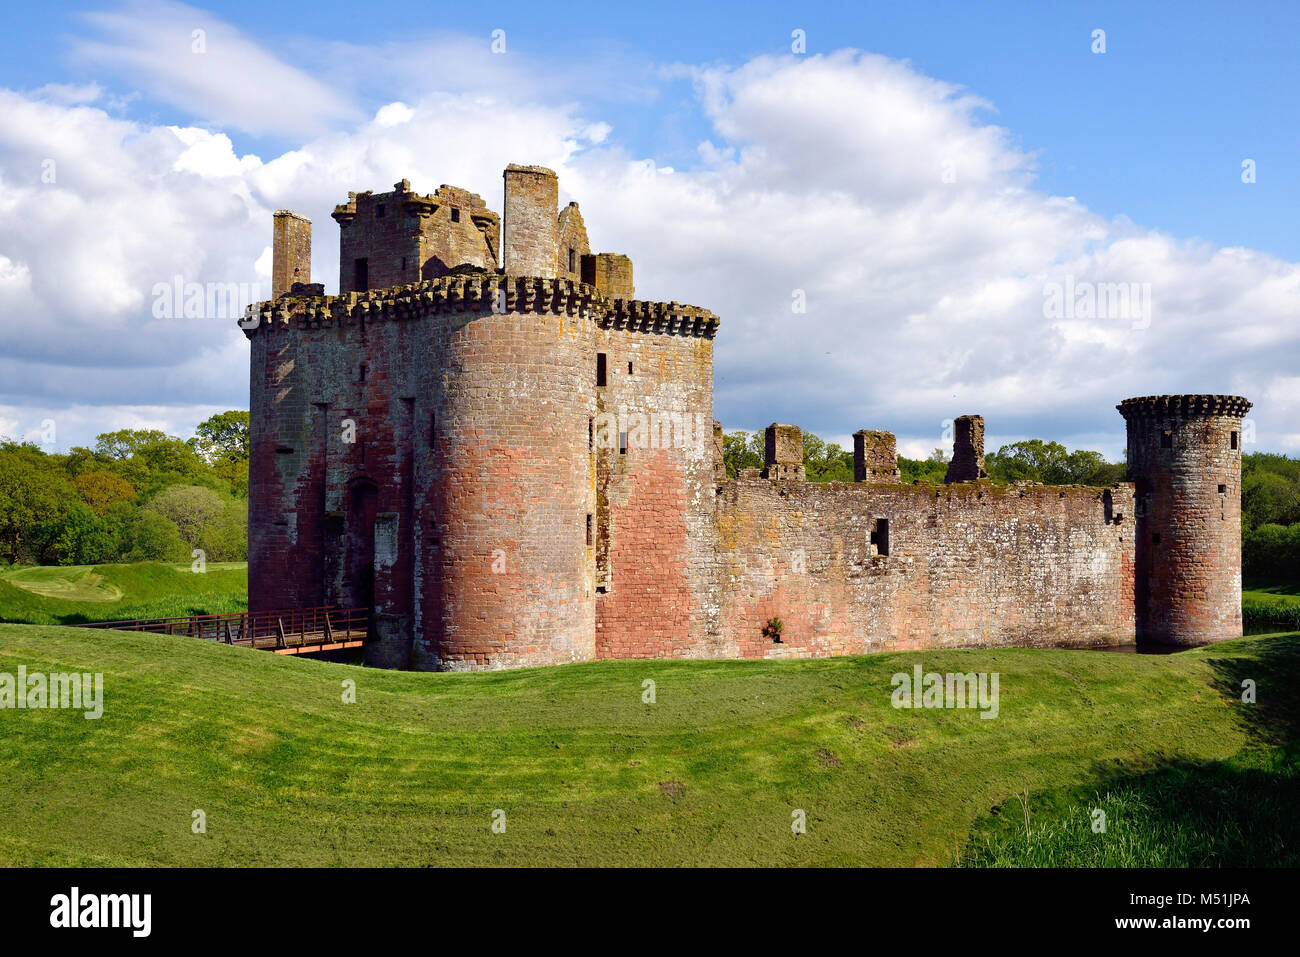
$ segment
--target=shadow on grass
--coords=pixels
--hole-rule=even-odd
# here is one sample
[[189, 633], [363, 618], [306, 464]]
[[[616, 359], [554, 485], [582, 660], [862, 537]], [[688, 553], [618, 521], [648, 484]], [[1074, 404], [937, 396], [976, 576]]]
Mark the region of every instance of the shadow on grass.
[[1295, 596], [1300, 597], [1300, 582], [1292, 581], [1261, 581], [1243, 583], [1243, 589], [1249, 591], [1257, 591], [1277, 595]]
[[[1083, 788], [1033, 794], [1004, 802], [975, 824], [959, 864], [972, 867], [1237, 867], [1300, 866], [1300, 750], [1300, 633], [1267, 639], [1242, 650], [1234, 647], [1206, 660], [1213, 672], [1213, 684], [1248, 736], [1251, 746], [1224, 762], [1178, 760], [1157, 769], [1104, 774], [1102, 783]], [[1255, 703], [1243, 702], [1244, 682], [1254, 682]]]
[[1030, 794], [1027, 829], [1022, 802], [1014, 799], [999, 806], [975, 827], [960, 864], [970, 867], [1290, 867], [1300, 866], [1300, 818], [1293, 812], [1300, 799], [1300, 766], [1276, 752], [1258, 752], [1225, 762], [1179, 762], [1156, 771], [1117, 778], [1074, 799]]
[[[1300, 633], [1272, 637], [1251, 647], [1249, 655], [1235, 655], [1208, 658], [1215, 677], [1212, 685], [1223, 695], [1225, 703], [1234, 710], [1241, 725], [1251, 737], [1253, 744], [1281, 749], [1286, 757], [1294, 761], [1300, 753]], [[1248, 682], [1254, 685], [1254, 704], [1243, 701]]]

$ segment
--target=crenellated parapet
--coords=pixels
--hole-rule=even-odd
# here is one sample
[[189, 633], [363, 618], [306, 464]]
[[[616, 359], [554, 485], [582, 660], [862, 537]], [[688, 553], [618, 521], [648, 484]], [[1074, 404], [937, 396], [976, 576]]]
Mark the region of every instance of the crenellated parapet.
[[1214, 394], [1190, 394], [1186, 395], [1154, 395], [1125, 399], [1116, 407], [1125, 419], [1135, 418], [1162, 419], [1191, 416], [1206, 416], [1243, 417], [1250, 409], [1253, 403], [1241, 396]]
[[279, 331], [318, 329], [363, 322], [415, 320], [445, 314], [489, 310], [502, 313], [537, 313], [585, 317], [603, 328], [650, 334], [714, 338], [720, 319], [701, 307], [673, 303], [607, 299], [596, 287], [571, 280], [526, 276], [506, 276], [467, 271], [437, 279], [379, 290], [333, 296], [290, 295], [249, 306], [240, 325], [247, 337]]
[[619, 299], [605, 299], [608, 306], [597, 322], [604, 328], [627, 331], [714, 338], [720, 323], [719, 317], [702, 307], [671, 302], [666, 303], [641, 300]]

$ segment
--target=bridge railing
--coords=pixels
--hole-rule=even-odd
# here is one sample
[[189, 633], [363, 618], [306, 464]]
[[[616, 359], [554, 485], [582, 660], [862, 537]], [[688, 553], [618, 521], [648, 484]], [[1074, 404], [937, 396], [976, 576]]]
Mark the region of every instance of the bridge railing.
[[369, 609], [361, 608], [346, 609], [335, 606], [318, 606], [304, 609], [292, 609], [86, 623], [82, 627], [189, 636], [211, 641], [272, 649], [365, 640], [369, 625]]

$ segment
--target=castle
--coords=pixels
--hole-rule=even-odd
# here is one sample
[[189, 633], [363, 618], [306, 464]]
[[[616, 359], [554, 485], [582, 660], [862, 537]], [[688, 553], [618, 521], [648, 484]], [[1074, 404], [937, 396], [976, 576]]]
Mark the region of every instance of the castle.
[[854, 435], [854, 483], [805, 482], [800, 429], [775, 423], [766, 430], [765, 468], [725, 476], [720, 425], [712, 419], [713, 347], [720, 320], [702, 307], [636, 299], [628, 257], [592, 251], [577, 203], [558, 210], [558, 178], [547, 168], [512, 165], [505, 170], [502, 218], [467, 190], [446, 186], [421, 196], [404, 179], [387, 193], [355, 192], [332, 213], [341, 230], [339, 295], [311, 282], [311, 223], [292, 211], [276, 212], [273, 233], [273, 299], [251, 307], [241, 325], [251, 342], [250, 610], [332, 605], [373, 609], [368, 664], [430, 670], [501, 668], [622, 657], [807, 657], [894, 649], [970, 646], [1091, 646], [1137, 642], [1189, 646], [1240, 636], [1240, 437], [1246, 399], [1216, 395], [1153, 396], [1123, 400], [1131, 482], [1104, 487], [991, 484], [984, 471], [982, 418], [959, 417], [946, 485], [900, 484], [893, 434], [865, 429]]

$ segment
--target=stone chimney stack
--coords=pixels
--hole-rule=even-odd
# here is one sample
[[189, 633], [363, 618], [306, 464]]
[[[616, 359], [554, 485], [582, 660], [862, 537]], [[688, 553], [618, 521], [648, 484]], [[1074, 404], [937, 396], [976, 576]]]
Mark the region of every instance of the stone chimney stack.
[[581, 281], [597, 287], [603, 295], [613, 299], [634, 299], [633, 267], [631, 259], [626, 255], [610, 253], [601, 253], [593, 255], [583, 255], [581, 265]]
[[310, 220], [292, 211], [281, 209], [274, 214], [273, 226], [272, 299], [277, 299], [290, 292], [295, 283], [309, 284], [311, 280], [311, 249], [312, 225]]
[[764, 478], [780, 480], [803, 481], [806, 477], [803, 462], [803, 442], [800, 428], [793, 425], [785, 425], [773, 423], [765, 430], [765, 467], [763, 473]]
[[945, 477], [945, 483], [967, 482], [989, 477], [985, 467], [984, 440], [985, 425], [981, 415], [962, 415], [954, 421], [954, 438], [953, 455]]
[[894, 484], [901, 482], [901, 474], [897, 463], [896, 440], [894, 434], [886, 431], [868, 430], [860, 430], [854, 434], [854, 481]]
[[552, 170], [537, 166], [522, 166], [511, 164], [504, 172], [503, 268], [506, 276], [532, 276], [556, 279], [559, 242], [558, 205], [558, 178]]

